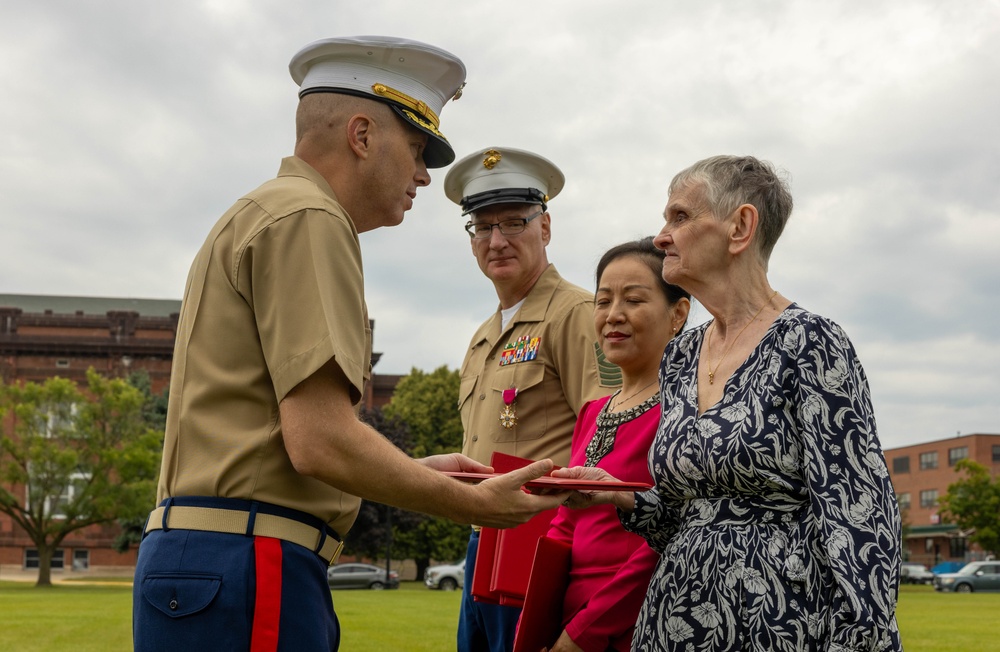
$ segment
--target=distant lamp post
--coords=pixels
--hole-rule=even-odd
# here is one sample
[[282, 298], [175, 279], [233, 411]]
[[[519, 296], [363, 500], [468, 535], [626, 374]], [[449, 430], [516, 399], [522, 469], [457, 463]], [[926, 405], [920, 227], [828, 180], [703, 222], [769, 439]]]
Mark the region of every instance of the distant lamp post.
[[386, 504], [386, 525], [387, 529], [386, 546], [386, 582], [388, 587], [391, 569], [391, 549], [393, 540], [392, 519], [392, 507]]

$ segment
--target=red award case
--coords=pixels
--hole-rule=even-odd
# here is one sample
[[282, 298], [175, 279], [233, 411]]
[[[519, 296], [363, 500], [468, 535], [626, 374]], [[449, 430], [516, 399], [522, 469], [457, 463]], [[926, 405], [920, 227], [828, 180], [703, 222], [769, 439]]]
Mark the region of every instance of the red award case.
[[[532, 556], [538, 541], [547, 531], [557, 509], [551, 509], [540, 513], [527, 522], [517, 527], [502, 530], [484, 527], [481, 531], [471, 590], [473, 597], [476, 601], [519, 607], [523, 605], [531, 572]], [[496, 472], [500, 474], [512, 471], [532, 463], [534, 461], [494, 451], [490, 462]]]
[[550, 648], [561, 634], [563, 627], [563, 599], [568, 586], [571, 561], [571, 544], [545, 536], [538, 540], [522, 610], [512, 652], [537, 652], [543, 648]]

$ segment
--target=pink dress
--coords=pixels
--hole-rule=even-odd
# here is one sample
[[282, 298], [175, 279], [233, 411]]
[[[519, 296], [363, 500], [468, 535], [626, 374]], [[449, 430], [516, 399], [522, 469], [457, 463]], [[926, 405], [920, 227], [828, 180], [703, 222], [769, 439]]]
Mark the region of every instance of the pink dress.
[[[643, 538], [623, 529], [614, 506], [601, 505], [577, 510], [560, 507], [547, 536], [570, 543], [572, 547], [570, 579], [563, 607], [563, 627], [576, 644], [587, 652], [630, 649], [633, 630], [659, 555], [651, 549]], [[659, 397], [655, 396], [638, 407], [616, 414], [601, 414], [610, 397], [605, 397], [586, 403], [581, 410], [574, 430], [570, 466], [582, 466], [587, 462], [589, 444], [592, 458], [600, 458], [596, 465], [620, 480], [653, 484], [646, 459], [660, 419]]]

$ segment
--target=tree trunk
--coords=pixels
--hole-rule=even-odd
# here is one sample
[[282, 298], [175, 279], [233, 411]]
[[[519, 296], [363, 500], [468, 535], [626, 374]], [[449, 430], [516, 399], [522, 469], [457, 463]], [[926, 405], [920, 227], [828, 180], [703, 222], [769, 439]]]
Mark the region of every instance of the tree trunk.
[[38, 545], [39, 565], [39, 572], [36, 587], [52, 587], [51, 576], [51, 563], [53, 552], [53, 547], [49, 545]]
[[416, 581], [423, 581], [425, 571], [430, 565], [430, 559], [426, 557], [423, 557], [414, 559], [416, 566]]

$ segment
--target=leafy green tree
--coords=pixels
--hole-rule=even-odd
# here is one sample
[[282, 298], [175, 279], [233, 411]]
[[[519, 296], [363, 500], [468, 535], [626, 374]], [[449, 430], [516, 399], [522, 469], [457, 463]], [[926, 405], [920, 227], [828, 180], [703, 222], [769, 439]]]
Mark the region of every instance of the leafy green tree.
[[[169, 388], [165, 388], [159, 395], [153, 393], [151, 379], [147, 370], [138, 370], [132, 372], [128, 377], [128, 383], [143, 393], [144, 400], [143, 409], [143, 417], [148, 425], [160, 434], [161, 449], [166, 425], [166, 419], [168, 404]], [[136, 516], [117, 519], [120, 530], [112, 543], [112, 548], [116, 551], [121, 553], [127, 551], [131, 545], [139, 545], [142, 539], [144, 528], [148, 514], [144, 513]]]
[[[397, 385], [390, 403], [384, 407], [385, 416], [399, 418], [408, 426], [413, 445], [409, 452], [415, 457], [456, 452], [462, 448], [462, 424], [457, 405], [460, 383], [459, 371], [442, 366], [430, 373], [414, 368]], [[418, 579], [433, 560], [455, 560], [464, 556], [470, 528], [455, 523], [447, 519], [424, 516], [415, 527], [395, 526], [395, 548], [400, 555], [413, 558], [416, 563]]]
[[[363, 499], [356, 521], [345, 538], [345, 553], [356, 556], [377, 559], [386, 555], [387, 549], [394, 546], [394, 536], [398, 528], [404, 530], [415, 527], [425, 518], [423, 515]], [[410, 435], [406, 424], [397, 418], [388, 418], [379, 408], [361, 410], [360, 419], [370, 425], [401, 450], [407, 451], [410, 447]]]
[[384, 408], [385, 416], [398, 418], [407, 424], [412, 440], [411, 454], [418, 458], [436, 454], [449, 453], [462, 450], [462, 426], [457, 404], [460, 385], [460, 378], [458, 370], [451, 370], [445, 365], [428, 374], [415, 368], [397, 384], [392, 399]]
[[991, 478], [989, 470], [984, 466], [970, 459], [963, 459], [955, 464], [956, 471], [966, 476], [949, 485], [947, 492], [939, 501], [940, 510], [943, 520], [953, 522], [963, 529], [975, 531], [969, 538], [988, 552], [1000, 552], [1000, 478]]
[[429, 567], [431, 560], [451, 562], [465, 558], [470, 532], [469, 526], [458, 524], [446, 518], [430, 517], [423, 517], [418, 526], [408, 529], [396, 528], [395, 549], [400, 552], [400, 556], [414, 559], [418, 579], [422, 579], [425, 571]]
[[106, 379], [91, 369], [87, 371], [87, 390], [81, 391], [74, 382], [56, 377], [42, 383], [0, 384], [0, 511], [10, 516], [27, 534], [39, 551], [38, 586], [51, 586], [51, 558], [67, 535], [90, 526], [111, 523], [120, 518], [134, 518], [144, 515], [155, 498], [155, 485], [161, 451], [162, 433], [150, 427], [143, 415], [144, 394], [122, 379]]
[[165, 388], [160, 394], [154, 394], [152, 390], [152, 382], [148, 372], [144, 369], [131, 372], [127, 379], [128, 383], [142, 392], [144, 398], [143, 411], [143, 417], [150, 426], [162, 432], [165, 431], [169, 392], [169, 388]]

